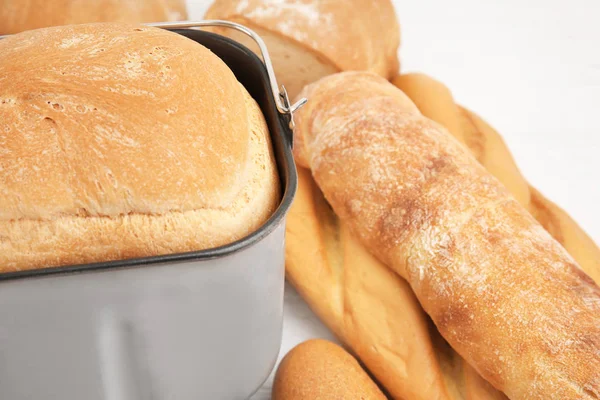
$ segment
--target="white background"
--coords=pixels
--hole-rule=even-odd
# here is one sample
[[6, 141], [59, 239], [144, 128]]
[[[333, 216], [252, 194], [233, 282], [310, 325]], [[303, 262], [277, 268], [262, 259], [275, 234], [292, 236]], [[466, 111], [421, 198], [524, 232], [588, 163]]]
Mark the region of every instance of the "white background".
[[[450, 86], [458, 102], [475, 111], [499, 130], [509, 145], [522, 171], [531, 183], [570, 213], [596, 241], [600, 241], [600, 73], [600, 0], [560, 0], [405, 0], [394, 1], [401, 25], [403, 42], [400, 51], [403, 72], [418, 71], [430, 74]], [[328, 333], [301, 301], [293, 290], [287, 287], [282, 356], [297, 343], [312, 337], [328, 337]], [[188, 0], [191, 19], [201, 19], [211, 0]], [[253, 399], [270, 399], [269, 382]]]

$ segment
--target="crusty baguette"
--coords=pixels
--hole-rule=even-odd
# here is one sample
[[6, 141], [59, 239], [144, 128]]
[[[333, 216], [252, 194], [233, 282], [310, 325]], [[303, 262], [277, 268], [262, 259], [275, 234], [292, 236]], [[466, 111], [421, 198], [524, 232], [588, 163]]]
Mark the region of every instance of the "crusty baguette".
[[[394, 84], [405, 92], [417, 106], [423, 115], [441, 124], [456, 138], [469, 148], [473, 154], [484, 167], [501, 181], [523, 206], [527, 208], [538, 221], [555, 239], [561, 243], [570, 254], [596, 283], [600, 283], [600, 250], [594, 242], [565, 211], [548, 200], [538, 191], [527, 184], [508, 148], [500, 135], [488, 124], [474, 113], [456, 104], [450, 90], [442, 83], [424, 74], [417, 73], [401, 74], [393, 80]], [[472, 398], [477, 399], [483, 396], [481, 389], [488, 395], [492, 394], [494, 389], [481, 379], [472, 368], [468, 368], [467, 391], [473, 393]], [[498, 393], [493, 396], [504, 396]]]
[[443, 125], [456, 138], [466, 145], [481, 164], [491, 173], [500, 180], [522, 205], [527, 208], [538, 221], [555, 239], [561, 243], [582, 268], [596, 283], [600, 283], [600, 249], [594, 242], [565, 211], [548, 200], [538, 191], [528, 184], [518, 168], [515, 161], [501, 136], [488, 124], [474, 113], [456, 104], [449, 89], [440, 82], [424, 74], [412, 73], [398, 76], [393, 81], [417, 106], [423, 115]]
[[311, 168], [312, 174], [334, 211], [371, 252], [409, 282], [421, 304], [446, 339], [482, 376], [512, 399], [600, 399], [600, 289], [580, 268], [568, 254], [507, 191], [501, 183], [489, 173], [440, 125], [422, 116], [410, 99], [387, 81], [373, 74], [350, 72], [327, 77], [306, 88], [302, 94], [312, 101], [298, 113], [297, 130], [298, 162]]
[[53, 26], [99, 22], [157, 22], [182, 20], [187, 18], [185, 0], [97, 0], [91, 1], [69, 0], [0, 0], [0, 35], [11, 34], [27, 30]]
[[299, 168], [298, 193], [288, 216], [286, 236], [286, 276], [313, 310], [338, 338], [352, 350], [394, 399], [433, 400], [495, 399], [495, 397], [469, 397], [470, 392], [482, 393], [488, 383], [471, 379], [471, 385], [465, 386], [471, 370], [464, 369], [461, 359], [443, 340], [428, 320], [407, 282], [370, 255], [334, 214], [306, 168]]
[[386, 400], [386, 397], [352, 356], [339, 346], [326, 340], [314, 339], [300, 344], [295, 347], [284, 357], [277, 370], [272, 391], [272, 400], [332, 400], [337, 399]]
[[[223, 19], [241, 23], [251, 28], [261, 35], [267, 44], [279, 82], [284, 85], [292, 98], [306, 85], [333, 73], [346, 70], [366, 70], [391, 78], [397, 74], [398, 64], [397, 52], [400, 41], [398, 23], [392, 2], [388, 0], [325, 1], [317, 0], [287, 1], [253, 0], [215, 0], [205, 15], [205, 19]], [[256, 51], [256, 46], [244, 35], [230, 29], [218, 28], [213, 31], [232, 37]]]

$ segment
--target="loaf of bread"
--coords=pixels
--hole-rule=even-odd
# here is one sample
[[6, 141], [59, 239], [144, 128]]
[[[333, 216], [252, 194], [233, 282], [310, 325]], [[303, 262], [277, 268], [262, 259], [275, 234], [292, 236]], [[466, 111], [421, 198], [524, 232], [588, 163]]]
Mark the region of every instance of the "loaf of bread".
[[[205, 19], [223, 19], [240, 23], [256, 31], [265, 41], [268, 47], [279, 83], [284, 85], [292, 99], [307, 84], [339, 71], [352, 70], [363, 70], [373, 72], [390, 79], [398, 73], [398, 60], [397, 53], [400, 42], [399, 26], [391, 0], [354, 0], [350, 1], [290, 0], [277, 1], [263, 0], [215, 0], [205, 15]], [[256, 51], [256, 46], [244, 35], [230, 29], [215, 29], [219, 33], [231, 37]]]
[[275, 376], [272, 394], [272, 400], [321, 400], [344, 399], [379, 400], [386, 400], [386, 397], [361, 367], [355, 358], [339, 346], [326, 340], [315, 339], [307, 341], [296, 346], [284, 357], [279, 366]]
[[485, 168], [503, 183], [514, 196], [569, 253], [589, 276], [600, 285], [600, 248], [579, 226], [566, 212], [547, 199], [538, 191], [529, 185], [521, 173], [501, 136], [488, 124], [474, 113], [456, 104], [449, 89], [440, 82], [426, 75], [414, 73], [397, 76], [393, 81], [417, 106], [423, 115], [443, 125], [453, 136], [470, 149], [472, 153]]
[[205, 47], [180, 35], [165, 30], [118, 23], [108, 23], [49, 28], [25, 32], [0, 40], [0, 264], [0, 271], [5, 271], [130, 258], [204, 249], [228, 243], [247, 235], [267, 220], [279, 203], [279, 183], [267, 126], [258, 106], [224, 63]]
[[71, 0], [0, 0], [0, 35], [11, 34], [27, 30], [53, 26], [100, 22], [128, 22], [132, 23], [172, 21], [183, 20], [187, 18], [185, 0], [95, 0], [91, 1]]
[[[424, 314], [406, 282], [392, 273], [374, 258], [356, 258], [341, 250], [352, 247], [343, 243], [339, 221], [327, 203], [307, 170], [300, 168], [298, 194], [288, 219], [286, 270], [288, 278], [329, 328], [356, 353], [394, 398], [413, 398], [500, 399], [505, 397], [482, 378], [445, 344], [441, 343], [433, 327], [430, 338], [427, 331], [419, 328], [427, 324], [423, 315], [417, 324], [410, 317]], [[525, 184], [518, 169], [500, 136], [477, 116], [456, 105], [449, 90], [440, 83], [422, 74], [407, 74], [395, 79], [394, 83], [405, 91], [424, 115], [443, 125], [458, 139], [467, 144], [479, 161], [504, 183], [554, 237], [562, 243], [569, 252], [592, 277], [596, 270], [592, 268], [599, 258], [593, 255], [598, 246], [582, 231], [558, 206], [537, 206], [540, 195]], [[356, 275], [356, 271], [363, 271], [362, 285], [344, 289], [346, 304], [353, 304], [359, 299], [366, 304], [378, 303], [376, 307], [335, 307], [335, 287], [344, 287], [353, 280], [346, 277]], [[382, 343], [396, 350], [390, 353], [361, 351], [381, 347]], [[370, 333], [352, 334], [357, 326], [367, 326]], [[425, 385], [421, 378], [437, 376], [433, 383]], [[415, 338], [428, 346], [424, 348], [408, 341]], [[381, 290], [362, 291], [362, 288], [376, 287]], [[403, 366], [406, 372], [398, 375], [399, 365]], [[362, 247], [353, 237], [353, 247]], [[587, 250], [592, 256], [578, 256]], [[393, 319], [399, 319], [394, 325], [387, 322]], [[410, 314], [404, 310], [408, 307], [414, 311]], [[382, 338], [391, 338], [392, 342], [384, 342]], [[547, 218], [562, 215], [567, 218]], [[315, 248], [320, 251], [312, 252], [306, 250]], [[409, 294], [400, 296], [396, 293]]]
[[371, 255], [332, 211], [312, 178], [309, 170], [300, 167], [297, 195], [288, 216], [286, 234], [286, 276], [318, 316], [342, 342], [346, 344], [394, 399], [431, 400], [494, 400], [502, 397], [472, 370], [443, 340], [422, 309], [407, 282]]
[[474, 157], [440, 125], [422, 116], [415, 105], [402, 92], [380, 77], [367, 73], [341, 73], [323, 79], [305, 89], [302, 95], [312, 99], [298, 114], [296, 135], [297, 159], [302, 166], [310, 167], [313, 176], [333, 210], [370, 252], [408, 281], [424, 309], [431, 317], [445, 339], [487, 380], [512, 399], [600, 399], [600, 290], [567, 253]]

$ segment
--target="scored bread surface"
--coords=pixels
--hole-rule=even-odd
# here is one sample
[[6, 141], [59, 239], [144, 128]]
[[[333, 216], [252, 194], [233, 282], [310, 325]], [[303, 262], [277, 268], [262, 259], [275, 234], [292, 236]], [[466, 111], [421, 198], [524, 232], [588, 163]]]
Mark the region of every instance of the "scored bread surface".
[[90, 24], [25, 32], [0, 41], [0, 188], [0, 264], [5, 271], [198, 250], [229, 243], [253, 231], [269, 217], [279, 202], [279, 185], [266, 124], [258, 106], [223, 62], [206, 48], [182, 36], [159, 29], [123, 24]]

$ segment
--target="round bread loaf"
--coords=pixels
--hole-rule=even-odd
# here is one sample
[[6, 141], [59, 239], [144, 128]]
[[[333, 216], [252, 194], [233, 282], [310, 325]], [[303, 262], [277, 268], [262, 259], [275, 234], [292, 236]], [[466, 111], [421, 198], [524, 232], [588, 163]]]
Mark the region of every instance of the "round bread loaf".
[[101, 22], [132, 22], [130, 23], [172, 21], [183, 20], [187, 18], [185, 0], [33, 0], [0, 0], [0, 35], [10, 34], [32, 29], [62, 25]]
[[204, 249], [229, 243], [250, 233], [266, 221], [279, 204], [279, 182], [266, 124], [258, 106], [224, 63], [206, 48], [182, 36], [160, 29], [124, 24], [111, 23], [48, 28], [21, 33], [0, 41], [0, 221], [0, 271], [5, 271], [130, 258]]
[[[363, 0], [341, 1], [307, 0], [215, 0], [205, 14], [205, 19], [223, 19], [239, 23], [249, 27], [261, 36], [267, 45], [279, 83], [285, 86], [291, 98], [295, 98], [304, 86], [336, 72], [351, 70], [371, 71], [389, 79], [398, 73], [399, 63], [397, 54], [400, 43], [399, 24], [391, 0]], [[245, 35], [229, 28], [212, 28], [215, 32], [228, 36], [258, 52], [258, 47]]]
[[359, 364], [355, 358], [338, 345], [322, 339], [314, 339], [299, 344], [286, 355], [279, 365], [274, 381], [272, 396], [272, 400], [319, 400], [342, 399], [380, 400], [385, 400], [386, 397]]

